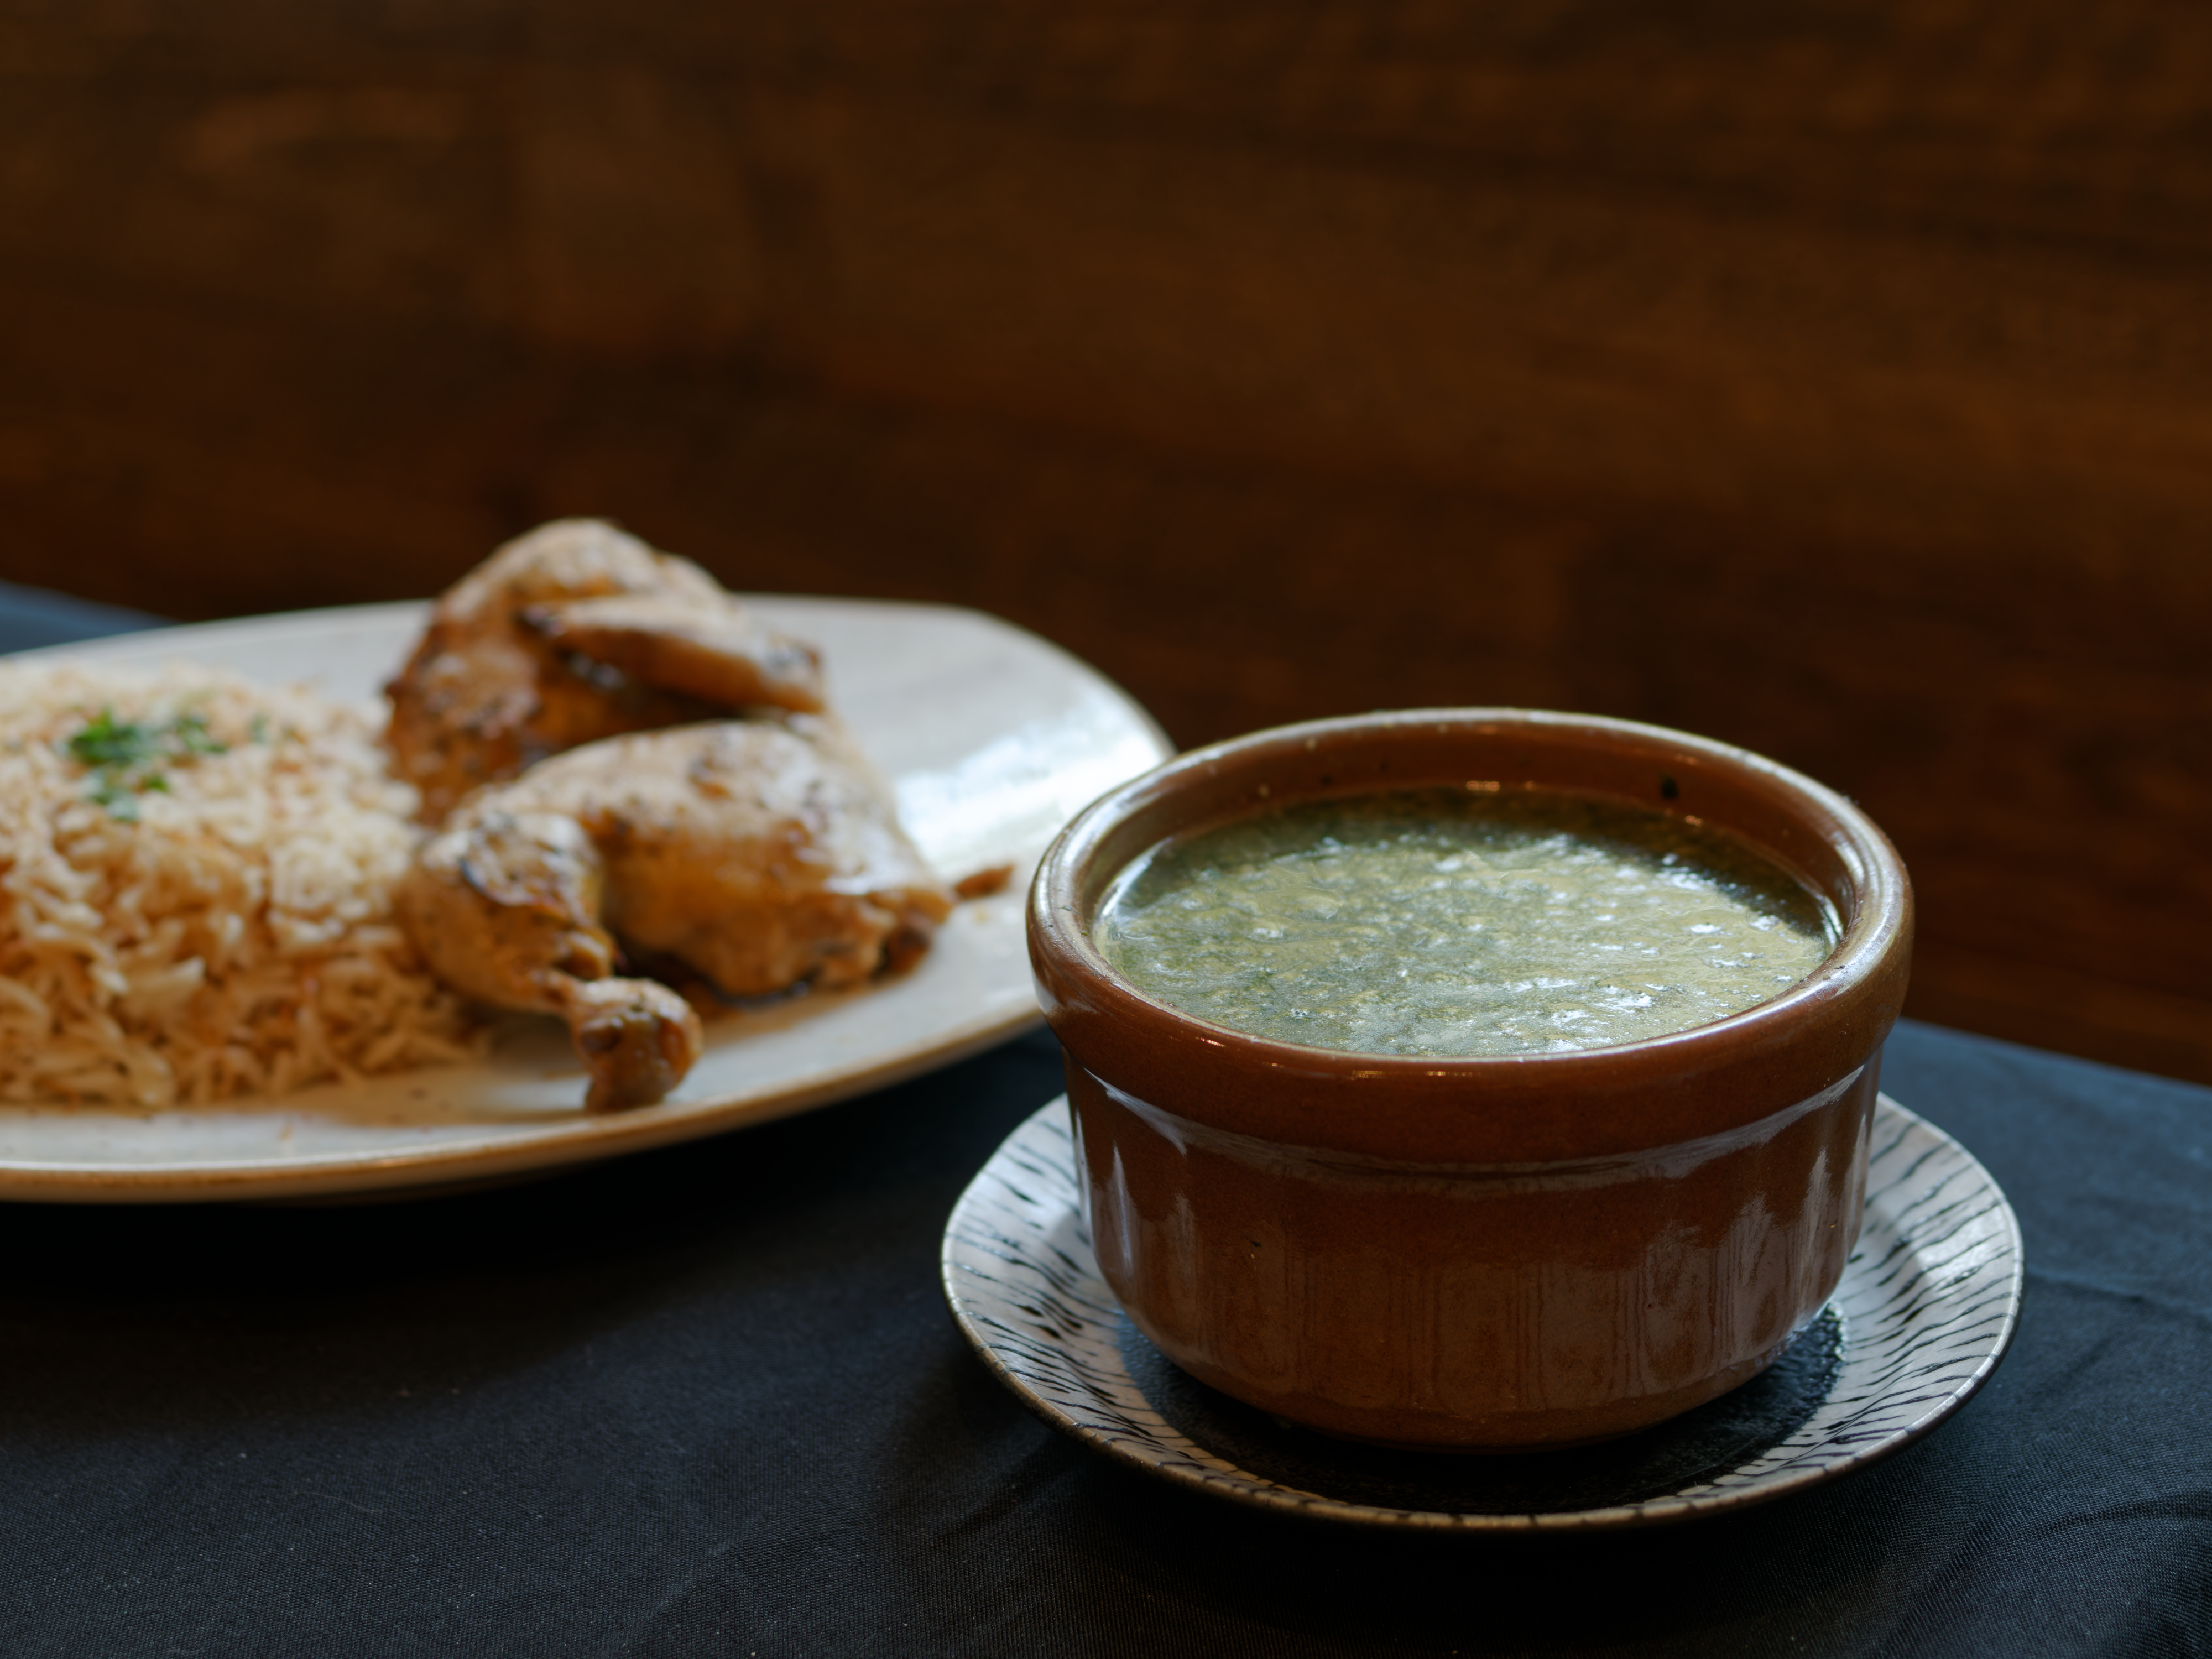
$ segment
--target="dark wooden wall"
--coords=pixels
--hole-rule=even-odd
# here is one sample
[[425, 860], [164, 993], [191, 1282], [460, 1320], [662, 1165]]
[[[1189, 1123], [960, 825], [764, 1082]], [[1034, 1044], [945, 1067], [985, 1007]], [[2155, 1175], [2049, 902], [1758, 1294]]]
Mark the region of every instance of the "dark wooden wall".
[[1098, 661], [1189, 742], [1325, 711], [1477, 701], [1598, 709], [1689, 726], [1767, 750], [1857, 795], [1904, 847], [1925, 902], [1915, 1013], [2036, 1043], [2212, 1080], [2212, 11], [2179, 0], [1662, 0], [1653, 4], [932, 0], [4, 0], [0, 41], [0, 575], [192, 617], [432, 592], [508, 534], [555, 513], [610, 514], [744, 586], [962, 600], [1006, 613]]

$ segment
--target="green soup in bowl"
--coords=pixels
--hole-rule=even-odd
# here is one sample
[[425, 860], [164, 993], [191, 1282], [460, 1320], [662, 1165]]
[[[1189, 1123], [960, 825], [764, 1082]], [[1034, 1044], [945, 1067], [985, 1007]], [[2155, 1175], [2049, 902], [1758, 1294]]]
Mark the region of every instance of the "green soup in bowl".
[[1816, 969], [1832, 945], [1832, 917], [1806, 884], [1742, 842], [1703, 825], [1612, 800], [1480, 781], [1471, 788], [1401, 791], [1284, 806], [1164, 842], [1132, 863], [1113, 884], [1094, 919], [1093, 934], [1107, 960], [1134, 985], [1185, 1012], [1275, 1041], [1360, 1053], [1460, 1056], [1571, 1051], [1650, 1038], [1723, 1018], [1768, 1000]]
[[1849, 800], [1771, 761], [1709, 739], [1624, 721], [1528, 711], [1473, 709], [1389, 713], [1264, 732], [1182, 756], [1087, 807], [1046, 853], [1031, 890], [1028, 933], [1042, 1006], [1064, 1049], [1089, 1223], [1101, 1270], [1138, 1329], [1197, 1378], [1286, 1419], [1381, 1443], [1463, 1450], [1529, 1449], [1622, 1435], [1694, 1407], [1759, 1373], [1832, 1293], [1857, 1234], [1881, 1046], [1905, 997], [1913, 925], [1910, 881], [1888, 841]]

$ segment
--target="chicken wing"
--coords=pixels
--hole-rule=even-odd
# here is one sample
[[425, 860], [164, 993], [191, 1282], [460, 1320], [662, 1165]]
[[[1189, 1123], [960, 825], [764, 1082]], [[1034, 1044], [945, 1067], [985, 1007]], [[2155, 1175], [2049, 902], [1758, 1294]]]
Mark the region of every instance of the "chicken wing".
[[508, 544], [442, 597], [407, 665], [386, 688], [392, 707], [386, 738], [397, 772], [419, 789], [424, 821], [436, 823], [471, 788], [512, 777], [538, 759], [605, 737], [705, 720], [754, 707], [811, 712], [823, 706], [819, 659], [812, 647], [762, 623], [699, 568], [596, 520], [561, 520]]
[[635, 951], [680, 959], [728, 996], [768, 994], [802, 982], [833, 988], [909, 964], [926, 950], [954, 899], [899, 828], [889, 793], [838, 722], [825, 715], [717, 723], [609, 738], [540, 763], [519, 780], [479, 791], [425, 847], [401, 892], [400, 914], [433, 968], [455, 987], [494, 1004], [562, 1014], [593, 1078], [589, 1104], [598, 1110], [652, 1102], [675, 1085], [699, 1052], [698, 1024], [682, 1000], [653, 981], [612, 978], [616, 937]]

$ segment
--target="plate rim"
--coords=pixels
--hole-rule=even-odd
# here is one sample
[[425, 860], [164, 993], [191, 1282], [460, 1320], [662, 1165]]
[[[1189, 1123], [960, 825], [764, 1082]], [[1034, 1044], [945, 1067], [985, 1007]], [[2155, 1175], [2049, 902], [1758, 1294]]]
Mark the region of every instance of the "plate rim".
[[[873, 1091], [967, 1058], [1036, 1027], [1043, 1017], [1032, 1000], [1028, 1006], [955, 1022], [928, 1040], [817, 1073], [798, 1086], [664, 1104], [545, 1126], [529, 1133], [292, 1158], [219, 1158], [118, 1164], [74, 1160], [0, 1158], [0, 1202], [100, 1205], [216, 1202], [381, 1194], [398, 1197], [551, 1171], [764, 1123]], [[313, 608], [136, 630], [0, 654], [0, 663], [158, 662], [204, 649], [344, 629], [414, 627], [435, 601], [415, 599]], [[737, 597], [764, 612], [824, 607], [860, 614], [925, 614], [980, 623], [1056, 661], [1113, 699], [1164, 760], [1176, 747], [1155, 718], [1120, 684], [1068, 649], [1009, 620], [975, 607], [919, 601], [785, 593], [743, 593]], [[313, 1109], [313, 1088], [251, 1105], [274, 1111]], [[0, 1113], [60, 1113], [73, 1109], [62, 1102], [6, 1102]], [[233, 1102], [168, 1109], [173, 1115], [224, 1112]]]
[[[1954, 1383], [1945, 1396], [1903, 1427], [1830, 1461], [1717, 1492], [1669, 1494], [1635, 1503], [1583, 1510], [1484, 1513], [1394, 1509], [1297, 1491], [1237, 1468], [1229, 1459], [1169, 1426], [1168, 1434], [1230, 1468], [1226, 1474], [1190, 1463], [1165, 1463], [1073, 1418], [1033, 1388], [996, 1350], [963, 1294], [970, 1267], [958, 1255], [969, 1246], [958, 1236], [963, 1221], [983, 1200], [986, 1183], [1031, 1128], [1057, 1127], [1072, 1147], [1065, 1094], [1046, 1103], [1012, 1130], [962, 1192], [940, 1238], [939, 1284], [957, 1327], [987, 1367], [1033, 1414], [1087, 1449], [1178, 1489], [1197, 1491], [1243, 1506], [1321, 1523], [1457, 1534], [1576, 1533], [1678, 1524], [1759, 1504], [1853, 1474], [1916, 1443], [1949, 1419], [1985, 1385], [2009, 1350], [2019, 1329], [2025, 1289], [2025, 1248], [2017, 1215], [1994, 1176], [1957, 1138], [1881, 1091], [1869, 1132], [1871, 1141], [1886, 1117], [1907, 1131], [1921, 1130], [1957, 1157], [1993, 1201], [1989, 1209], [2001, 1227], [2007, 1274], [1999, 1324], [1972, 1371]], [[1116, 1344], [1111, 1363], [1122, 1380], [1145, 1397], [1122, 1365]], [[1842, 1321], [1846, 1349], [1852, 1340], [1848, 1319]], [[1097, 1274], [1094, 1257], [1085, 1271]]]

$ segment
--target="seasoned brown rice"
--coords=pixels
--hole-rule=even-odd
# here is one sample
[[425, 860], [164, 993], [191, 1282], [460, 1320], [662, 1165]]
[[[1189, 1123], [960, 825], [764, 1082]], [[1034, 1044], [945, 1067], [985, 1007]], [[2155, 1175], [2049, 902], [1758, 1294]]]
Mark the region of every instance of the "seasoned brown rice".
[[[307, 1084], [470, 1058], [481, 1050], [476, 1021], [431, 976], [394, 921], [390, 896], [415, 847], [412, 789], [388, 777], [368, 714], [301, 690], [257, 687], [224, 672], [179, 665], [154, 672], [0, 663], [0, 1100], [165, 1105], [287, 1091]], [[106, 714], [114, 722], [194, 733], [194, 740], [131, 772], [88, 768], [70, 744]]]

